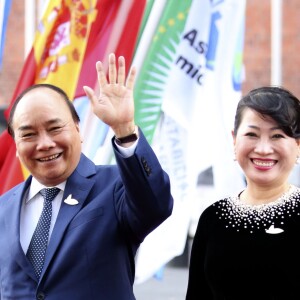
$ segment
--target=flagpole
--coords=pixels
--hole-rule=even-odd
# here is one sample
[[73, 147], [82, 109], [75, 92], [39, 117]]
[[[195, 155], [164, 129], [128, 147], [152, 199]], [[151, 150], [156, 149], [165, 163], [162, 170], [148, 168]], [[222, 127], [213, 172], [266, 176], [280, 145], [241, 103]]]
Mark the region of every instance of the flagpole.
[[282, 85], [282, 0], [271, 0], [271, 85]]
[[30, 51], [31, 50], [34, 38], [35, 26], [35, 1], [29, 0], [25, 0], [25, 7], [24, 18], [25, 22], [24, 35], [24, 57], [26, 58]]

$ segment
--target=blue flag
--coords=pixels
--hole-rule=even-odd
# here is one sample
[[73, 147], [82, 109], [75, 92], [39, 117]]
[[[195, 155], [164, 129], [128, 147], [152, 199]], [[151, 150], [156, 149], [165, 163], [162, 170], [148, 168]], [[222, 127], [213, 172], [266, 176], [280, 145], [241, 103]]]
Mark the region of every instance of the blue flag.
[[11, 0], [1, 0], [0, 3], [0, 70], [2, 66], [3, 55], [4, 43], [5, 45], [6, 30], [8, 18], [11, 6]]

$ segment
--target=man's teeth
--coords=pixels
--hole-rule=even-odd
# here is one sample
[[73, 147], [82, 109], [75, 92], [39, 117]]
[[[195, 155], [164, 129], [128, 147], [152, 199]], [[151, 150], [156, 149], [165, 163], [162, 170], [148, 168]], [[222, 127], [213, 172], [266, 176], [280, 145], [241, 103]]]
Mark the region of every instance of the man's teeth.
[[275, 163], [272, 161], [268, 162], [262, 161], [253, 160], [253, 163], [258, 166], [266, 167], [270, 167], [274, 165]]
[[40, 161], [47, 161], [55, 159], [60, 155], [58, 154], [56, 154], [45, 158], [41, 158]]

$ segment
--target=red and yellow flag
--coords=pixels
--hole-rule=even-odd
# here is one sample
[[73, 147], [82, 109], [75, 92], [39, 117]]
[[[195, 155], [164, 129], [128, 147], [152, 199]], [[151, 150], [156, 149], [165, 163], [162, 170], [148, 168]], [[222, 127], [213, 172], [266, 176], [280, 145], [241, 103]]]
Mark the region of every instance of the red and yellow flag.
[[[96, 20], [97, 14], [96, 0], [85, 0], [79, 1], [69, 0], [51, 0], [45, 13], [39, 24], [32, 49], [26, 60], [12, 99], [11, 104], [5, 113], [7, 118], [15, 98], [26, 88], [35, 83], [50, 83], [58, 86], [65, 90], [71, 100], [74, 94], [86, 47], [92, 23]], [[6, 131], [0, 136], [1, 149], [0, 154], [0, 195], [25, 179], [29, 175], [25, 167], [21, 164], [16, 156], [16, 148], [13, 140]]]
[[41, 83], [45, 82], [53, 84], [61, 88], [66, 92], [70, 99], [72, 99], [77, 85], [77, 81], [81, 68], [92, 23], [96, 20], [97, 15], [96, 0], [72, 1], [51, 0], [44, 16], [41, 21], [37, 30], [34, 45], [34, 59], [36, 63], [35, 83]]
[[[144, 10], [146, 1], [118, 0], [51, 0], [39, 24], [32, 49], [25, 62], [10, 105], [4, 113], [7, 119], [14, 100], [23, 90], [33, 84], [40, 83], [48, 83], [53, 84], [63, 89], [71, 100], [83, 94], [82, 85], [96, 86], [96, 72], [90, 72], [95, 69], [95, 61], [104, 59], [108, 52], [113, 51], [118, 55], [124, 55], [127, 62], [131, 62], [137, 36]], [[28, 177], [28, 172], [16, 156], [15, 143], [5, 130], [0, 137], [0, 195]], [[127, 11], [125, 16], [123, 11]]]

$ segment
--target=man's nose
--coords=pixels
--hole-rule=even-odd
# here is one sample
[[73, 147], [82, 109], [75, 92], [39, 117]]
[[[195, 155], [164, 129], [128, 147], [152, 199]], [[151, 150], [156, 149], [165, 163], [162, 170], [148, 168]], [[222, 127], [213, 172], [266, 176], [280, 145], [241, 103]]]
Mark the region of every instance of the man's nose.
[[51, 136], [47, 133], [43, 133], [41, 134], [40, 134], [38, 139], [37, 148], [39, 150], [48, 150], [50, 148], [55, 146], [55, 143]]

